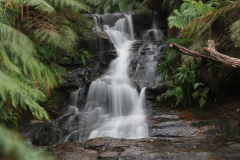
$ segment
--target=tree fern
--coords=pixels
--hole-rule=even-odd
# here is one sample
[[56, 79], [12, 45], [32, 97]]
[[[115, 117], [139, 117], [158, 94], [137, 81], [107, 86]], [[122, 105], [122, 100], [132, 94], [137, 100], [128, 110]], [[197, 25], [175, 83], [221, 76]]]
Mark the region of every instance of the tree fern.
[[182, 29], [190, 23], [190, 22], [199, 17], [206, 14], [206, 13], [212, 9], [212, 6], [220, 4], [215, 0], [212, 0], [205, 4], [202, 3], [202, 1], [196, 2], [198, 1], [188, 0], [188, 1], [184, 1], [186, 2], [182, 4], [179, 9], [175, 9], [171, 15], [168, 18], [170, 28], [174, 26], [180, 29]]
[[236, 8], [239, 8], [240, 6], [240, 1], [232, 1], [230, 2], [222, 3], [217, 7], [212, 8], [212, 9], [202, 16], [198, 18], [197, 18], [190, 23], [188, 24], [190, 25], [185, 26], [182, 31], [183, 36], [188, 37], [194, 36], [196, 38], [200, 36], [209, 29], [212, 23], [220, 16], [224, 14], [229, 11], [231, 11]]
[[[36, 7], [35, 8], [35, 9], [49, 13], [51, 13], [55, 11], [55, 9], [53, 8], [56, 7], [61, 7], [59, 8], [69, 7], [76, 11], [85, 12], [91, 12], [91, 8], [87, 5], [86, 5], [85, 1], [81, 0], [28, 0], [30, 6]], [[55, 5], [53, 6], [49, 5], [53, 3]]]
[[54, 6], [53, 8], [49, 3], [44, 0], [27, 0], [29, 1], [29, 5], [32, 6], [37, 10], [43, 11], [49, 13], [55, 12]]
[[[47, 112], [37, 103], [47, 100], [45, 95], [50, 94], [50, 90], [57, 86], [59, 84], [60, 76], [56, 74], [60, 71], [56, 65], [52, 65], [51, 64], [52, 68], [44, 64], [38, 59], [38, 55], [35, 49], [35, 45], [31, 39], [20, 31], [11, 26], [15, 23], [11, 22], [8, 17], [16, 16], [15, 10], [13, 9], [17, 2], [20, 3], [25, 3], [21, 0], [17, 0], [12, 3], [6, 3], [12, 6], [13, 8], [3, 8], [1, 4], [0, 9], [0, 58], [1, 59], [0, 66], [0, 119], [1, 123], [16, 124], [17, 119], [22, 111], [23, 109], [30, 110], [33, 115], [39, 119], [49, 119]], [[4, 3], [0, 2], [2, 4]]]
[[15, 110], [20, 110], [21, 109], [17, 107], [20, 105], [25, 109], [29, 108], [34, 116], [35, 116], [40, 119], [44, 119], [42, 118], [49, 119], [48, 115], [44, 109], [36, 102], [45, 100], [45, 95], [41, 92], [38, 89], [26, 84], [19, 80], [13, 75], [5, 73], [2, 71], [0, 71], [1, 80], [0, 87], [0, 93], [1, 101], [5, 101], [5, 105], [8, 100], [9, 100], [11, 104], [14, 108], [11, 108]]

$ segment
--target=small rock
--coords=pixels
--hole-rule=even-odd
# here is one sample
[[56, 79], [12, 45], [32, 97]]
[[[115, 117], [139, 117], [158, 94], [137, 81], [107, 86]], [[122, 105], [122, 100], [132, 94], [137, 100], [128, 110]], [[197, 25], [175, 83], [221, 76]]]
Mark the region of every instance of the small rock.
[[111, 158], [118, 157], [119, 153], [120, 152], [104, 152], [100, 154], [100, 157], [105, 158]]

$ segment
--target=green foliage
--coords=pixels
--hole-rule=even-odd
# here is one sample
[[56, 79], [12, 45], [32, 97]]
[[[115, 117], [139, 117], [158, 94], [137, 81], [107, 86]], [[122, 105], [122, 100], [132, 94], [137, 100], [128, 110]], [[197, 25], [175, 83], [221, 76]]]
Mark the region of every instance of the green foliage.
[[211, 28], [211, 26], [217, 19], [218, 18], [228, 12], [232, 12], [235, 9], [240, 7], [240, 2], [238, 1], [220, 1], [219, 5], [213, 8], [203, 15], [191, 21], [191, 23], [183, 28], [182, 31], [183, 36], [188, 37], [193, 37], [197, 38], [202, 36], [202, 34]]
[[[179, 8], [175, 9], [172, 13], [168, 18], [170, 27], [175, 27], [180, 29], [181, 37], [186, 38], [190, 38], [194, 39], [193, 45], [189, 48], [196, 51], [203, 52], [202, 48], [206, 43], [207, 39], [214, 39], [217, 43], [217, 40], [222, 40], [221, 34], [213, 34], [214, 30], [212, 25], [218, 20], [226, 21], [230, 19], [224, 19], [226, 13], [232, 13], [236, 11], [240, 7], [240, 3], [238, 0], [234, 1], [226, 0], [211, 0], [206, 3], [204, 3], [201, 1], [188, 0], [184, 0], [184, 1]], [[234, 24], [234, 22], [230, 28], [231, 32], [230, 34], [231, 38], [234, 42], [236, 47], [240, 44], [238, 38], [239, 33], [238, 31], [239, 27], [238, 23]], [[223, 32], [229, 27], [223, 26], [226, 28], [222, 28]]]
[[230, 26], [230, 29], [231, 33], [230, 33], [232, 41], [235, 43], [235, 47], [240, 47], [240, 20], [239, 20], [235, 22]]
[[175, 106], [179, 105], [179, 103], [183, 104], [184, 106], [186, 105], [186, 101], [183, 100], [185, 100], [184, 98], [185, 94], [181, 86], [170, 85], [172, 86], [170, 86], [171, 88], [169, 89], [164, 93], [159, 96], [157, 96], [157, 101], [162, 101], [160, 100], [166, 99], [171, 97], [175, 97], [176, 99], [176, 101]]
[[161, 77], [162, 79], [166, 79], [168, 77], [173, 74], [174, 70], [172, 66], [168, 63], [165, 61], [161, 63], [160, 63], [157, 68], [157, 70], [160, 74], [161, 72]]
[[[187, 43], [182, 43], [176, 39], [173, 39], [170, 43], [174, 42], [191, 50], [203, 52], [203, 47], [206, 46], [207, 39], [214, 39], [217, 45], [224, 49], [224, 46], [218, 45], [223, 43], [229, 46], [233, 43], [228, 42], [229, 36], [225, 33], [230, 33], [230, 38], [234, 43], [236, 47], [240, 47], [240, 23], [237, 17], [239, 14], [240, 0], [210, 0], [205, 3], [201, 1], [187, 0], [183, 0], [183, 3], [173, 10], [172, 13], [168, 18], [170, 27], [175, 27], [180, 30], [181, 36]], [[182, 106], [190, 105], [195, 102], [191, 98], [193, 97], [202, 108], [206, 103], [207, 95], [210, 89], [206, 85], [210, 86], [212, 94], [218, 91], [219, 85], [221, 80], [226, 77], [226, 73], [222, 73], [223, 66], [216, 63], [203, 61], [203, 63], [208, 65], [200, 66], [201, 62], [199, 58], [197, 58], [185, 55], [180, 55], [180, 53], [171, 49], [167, 49], [165, 56], [166, 60], [160, 63], [158, 67], [158, 71], [162, 76], [162, 78], [171, 79], [174, 81], [174, 85], [171, 86], [167, 92], [159, 96], [157, 100], [163, 100], [170, 97], [174, 97], [177, 103], [174, 105], [184, 105]], [[169, 1], [162, 1], [169, 6], [169, 2], [177, 2], [174, 0]], [[202, 84], [204, 80], [208, 81], [208, 84]], [[185, 98], [182, 98], [183, 94]]]
[[[34, 7], [36, 9], [40, 11], [46, 12], [48, 13], [52, 13], [56, 11], [55, 7], [60, 7], [60, 9], [67, 7], [68, 7], [72, 9], [77, 12], [90, 12], [91, 10], [91, 8], [86, 4], [84, 0], [26, 0], [25, 3], [29, 3], [29, 5]], [[51, 5], [53, 2], [54, 6]]]
[[147, 10], [146, 6], [144, 5], [150, 0], [145, 0], [142, 2], [140, 2], [136, 0], [100, 0], [102, 1], [96, 0], [86, 0], [89, 4], [95, 7], [95, 12], [98, 13], [107, 13], [118, 12], [131, 11], [135, 9], [138, 9]]
[[[197, 61], [197, 59], [190, 56], [181, 55], [177, 50], [169, 48], [167, 48], [167, 50], [165, 53], [165, 58], [166, 60], [162, 62], [158, 65], [157, 70], [161, 75], [162, 78], [164, 79], [168, 77], [169, 78], [173, 75], [177, 67], [181, 65], [181, 64], [190, 65], [192, 63]], [[169, 38], [168, 40], [168, 44], [175, 43], [176, 43], [183, 46], [187, 47], [190, 45], [191, 41], [189, 38], [189, 40], [185, 39], [173, 38]]]
[[192, 21], [197, 18], [203, 15], [204, 15], [212, 9], [212, 7], [219, 4], [217, 0], [212, 0], [204, 4], [203, 3], [202, 1], [187, 0], [183, 0], [186, 1], [182, 4], [181, 5], [179, 9], [175, 9], [172, 13], [168, 18], [170, 28], [175, 27], [181, 29], [182, 29], [186, 26]]
[[56, 51], [57, 48], [59, 51], [54, 53], [54, 57], [60, 59], [62, 51], [63, 52], [74, 55], [78, 51], [77, 47], [79, 43], [83, 39], [84, 41], [87, 37], [90, 31], [89, 29], [92, 25], [91, 20], [87, 18], [78, 12], [79, 11], [89, 12], [90, 10], [88, 6], [86, 5], [84, 1], [69, 0], [58, 0], [56, 1], [49, 1], [49, 6], [51, 3], [50, 2], [54, 2], [54, 11], [50, 14], [46, 14], [41, 10], [35, 13], [31, 16], [26, 18], [24, 27], [28, 30], [34, 31], [35, 38], [37, 41], [41, 41], [41, 43], [49, 44], [54, 46]]
[[202, 88], [200, 87], [205, 85], [202, 83], [195, 83], [194, 86], [193, 85], [195, 92], [191, 95], [195, 98], [199, 98], [198, 102], [201, 108], [202, 108], [205, 103], [206, 103], [207, 93], [208, 93], [210, 89], [207, 87]]
[[[169, 98], [174, 98], [176, 102], [175, 102], [174, 106], [176, 106], [180, 105], [185, 107], [186, 106], [191, 106], [193, 103], [191, 99], [196, 98], [201, 108], [206, 102], [207, 94], [207, 93], [209, 89], [207, 88], [208, 87], [202, 88], [204, 84], [198, 82], [198, 78], [201, 74], [200, 63], [197, 58], [196, 58], [189, 56], [182, 55], [177, 51], [173, 49], [169, 48], [168, 48], [165, 54], [165, 56], [166, 60], [160, 63], [157, 69], [160, 74], [162, 78], [171, 79], [174, 81], [174, 85], [170, 85], [170, 88], [164, 93], [157, 97], [157, 100], [160, 101], [165, 100]], [[190, 46], [191, 42], [190, 40], [184, 39], [172, 38], [168, 40], [168, 43], [172, 43], [174, 42], [181, 45], [186, 47]]]
[[6, 157], [11, 156], [15, 156], [13, 157], [22, 160], [53, 160], [53, 158], [48, 154], [44, 152], [38, 153], [39, 151], [33, 149], [29, 147], [25, 144], [23, 140], [18, 134], [8, 130], [7, 129], [0, 126], [0, 152], [5, 154]]
[[[13, 128], [17, 128], [17, 120], [24, 110], [29, 110], [36, 118], [48, 120], [49, 117], [44, 109], [38, 104], [41, 102], [46, 101], [48, 95], [52, 93], [50, 92], [61, 83], [61, 75], [66, 73], [66, 69], [56, 64], [57, 61], [62, 58], [62, 55], [67, 53], [73, 56], [78, 55], [78, 43], [87, 36], [86, 33], [91, 26], [91, 22], [84, 16], [77, 12], [82, 11], [87, 12], [91, 9], [86, 5], [85, 1], [77, 0], [37, 0], [15, 0], [10, 2], [5, 0], [0, 2], [0, 60], [0, 123], [4, 124], [8, 127]], [[89, 55], [86, 51], [83, 51], [82, 55], [88, 59]], [[21, 8], [25, 10], [25, 6], [27, 13], [22, 12]]]
[[81, 51], [79, 52], [83, 53], [81, 55], [82, 61], [85, 66], [86, 63], [86, 58], [89, 59], [90, 58], [90, 54], [89, 53], [86, 49], [83, 48], [79, 50]]
[[209, 90], [209, 88], [207, 87], [201, 88], [205, 85], [202, 83], [196, 82], [198, 81], [197, 76], [200, 75], [200, 71], [198, 68], [198, 66], [193, 63], [192, 63], [191, 67], [185, 66], [187, 65], [182, 65], [181, 67], [177, 68], [177, 70], [173, 76], [175, 81], [174, 82], [175, 85], [171, 85], [169, 89], [164, 93], [157, 97], [157, 100], [160, 101], [167, 98], [174, 97], [176, 100], [175, 106], [177, 106], [180, 104], [185, 107], [186, 105], [191, 106], [193, 102], [192, 101], [192, 97], [196, 99], [202, 109], [203, 106], [206, 102], [207, 94]]

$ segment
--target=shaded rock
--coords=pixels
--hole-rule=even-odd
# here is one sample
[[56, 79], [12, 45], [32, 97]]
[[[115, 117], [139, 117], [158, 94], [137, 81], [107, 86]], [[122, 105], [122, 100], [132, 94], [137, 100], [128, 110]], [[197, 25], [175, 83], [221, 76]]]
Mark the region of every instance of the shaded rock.
[[100, 150], [101, 148], [101, 151], [105, 151], [103, 150], [105, 145], [106, 145], [110, 142], [112, 138], [94, 138], [96, 139], [88, 140], [86, 141], [84, 147], [88, 149], [93, 149]]
[[111, 61], [116, 58], [117, 55], [115, 50], [107, 50], [103, 52], [105, 53], [95, 55], [91, 57], [91, 63], [89, 59], [86, 63], [86, 67], [85, 65], [81, 65], [79, 68], [69, 69], [67, 75], [63, 76], [63, 79], [62, 84], [59, 89], [59, 90], [63, 91], [75, 89], [81, 88], [86, 84], [93, 81], [94, 80], [102, 75], [107, 69]]
[[[158, 28], [159, 28], [166, 34], [167, 27], [166, 22], [165, 23], [166, 18], [163, 18], [164, 14], [154, 12], [150, 12], [141, 10], [135, 10], [134, 9], [132, 18], [133, 20], [133, 24], [134, 28], [135, 36], [137, 39], [141, 39], [142, 37], [143, 32], [151, 28], [153, 28], [153, 23], [158, 24]], [[157, 16], [156, 20], [157, 21], [153, 22], [153, 17], [156, 16]]]
[[174, 84], [173, 83], [172, 81], [166, 81], [162, 80], [156, 83], [156, 84], [152, 86], [147, 88], [146, 91], [146, 99], [150, 101], [156, 101], [156, 97], [161, 94], [166, 92], [169, 87], [170, 84]]
[[82, 87], [87, 83], [95, 79], [103, 74], [106, 70], [108, 65], [105, 65], [101, 63], [100, 62], [99, 66], [94, 66], [82, 67], [75, 69], [69, 71], [67, 75], [63, 77], [63, 82], [61, 86], [60, 90], [66, 90], [77, 89], [80, 87]]
[[49, 114], [50, 118], [51, 119], [55, 119], [61, 116], [62, 113], [61, 112], [62, 108], [66, 106], [69, 96], [70, 95], [66, 92], [62, 92], [57, 90], [54, 92], [53, 92], [51, 96], [47, 102], [41, 104], [47, 112]]

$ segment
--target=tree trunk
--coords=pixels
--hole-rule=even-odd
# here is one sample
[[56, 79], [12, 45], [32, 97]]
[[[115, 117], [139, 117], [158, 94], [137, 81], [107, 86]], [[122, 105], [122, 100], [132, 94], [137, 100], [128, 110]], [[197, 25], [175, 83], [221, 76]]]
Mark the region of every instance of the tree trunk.
[[215, 49], [214, 42], [213, 40], [208, 40], [208, 46], [203, 48], [207, 53], [203, 53], [190, 50], [186, 48], [175, 43], [170, 44], [170, 46], [169, 47], [180, 51], [183, 55], [184, 54], [192, 56], [201, 58], [205, 58], [220, 62], [221, 62], [227, 65], [234, 67], [240, 67], [240, 59], [228, 56], [220, 53]]

